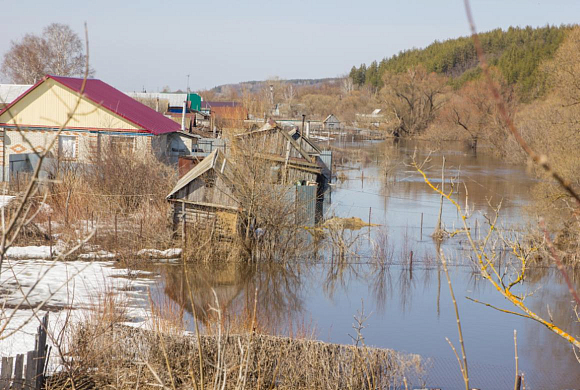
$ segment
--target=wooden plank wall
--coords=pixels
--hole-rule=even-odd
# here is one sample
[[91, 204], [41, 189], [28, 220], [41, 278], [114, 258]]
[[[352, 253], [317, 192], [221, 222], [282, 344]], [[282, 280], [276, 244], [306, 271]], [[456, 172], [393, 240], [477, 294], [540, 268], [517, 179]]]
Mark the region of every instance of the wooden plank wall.
[[238, 225], [239, 219], [237, 212], [233, 210], [227, 210], [214, 208], [205, 206], [182, 202], [173, 202], [173, 221], [176, 232], [181, 235], [181, 231], [178, 227], [183, 223], [183, 213], [182, 206], [185, 205], [185, 223], [189, 226], [194, 225], [210, 227], [215, 227], [217, 233], [224, 237], [231, 236], [236, 233]]
[[46, 344], [47, 336], [46, 331], [48, 324], [48, 312], [43, 318], [37, 332], [35, 349], [26, 353], [26, 365], [24, 365], [24, 354], [19, 354], [14, 357], [3, 357], [1, 361], [0, 372], [0, 390], [42, 389], [45, 381], [45, 370], [48, 357], [48, 349]]

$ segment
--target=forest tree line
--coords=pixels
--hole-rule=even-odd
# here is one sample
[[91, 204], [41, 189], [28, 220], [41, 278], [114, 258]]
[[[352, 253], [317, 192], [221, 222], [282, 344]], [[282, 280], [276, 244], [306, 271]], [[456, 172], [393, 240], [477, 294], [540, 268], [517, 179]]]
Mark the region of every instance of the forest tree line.
[[[542, 75], [537, 69], [542, 61], [553, 56], [571, 27], [566, 25], [558, 27], [548, 25], [540, 28], [524, 27], [511, 27], [507, 30], [497, 29], [478, 35], [489, 65], [497, 67], [509, 85], [517, 85], [521, 98], [528, 101], [545, 93]], [[386, 72], [401, 73], [421, 64], [429, 73], [434, 72], [451, 78], [450, 83], [456, 88], [461, 87], [465, 82], [479, 78], [480, 70], [476, 50], [471, 37], [461, 37], [440, 42], [436, 41], [424, 49], [412, 49], [403, 51], [379, 62], [375, 61], [368, 65], [362, 63], [358, 68], [354, 65], [350, 72], [349, 76], [357, 86], [367, 85], [379, 90], [384, 84], [383, 77]]]

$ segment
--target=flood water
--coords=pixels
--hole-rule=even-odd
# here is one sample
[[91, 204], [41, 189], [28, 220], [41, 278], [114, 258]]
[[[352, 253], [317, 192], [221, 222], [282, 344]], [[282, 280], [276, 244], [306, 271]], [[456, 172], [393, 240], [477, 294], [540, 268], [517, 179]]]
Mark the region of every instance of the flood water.
[[[430, 235], [436, 227], [440, 201], [439, 196], [425, 184], [420, 174], [410, 165], [416, 148], [418, 162], [429, 156], [429, 145], [410, 142], [395, 143], [390, 141], [338, 144], [339, 147], [365, 151], [358, 156], [343, 158], [334, 153], [339, 167], [326, 211], [326, 216], [357, 217], [381, 226], [358, 231], [360, 245], [352, 246], [359, 256], [341, 262], [327, 254], [314, 261], [301, 261], [291, 264], [222, 264], [215, 266], [192, 265], [185, 276], [182, 267], [168, 265], [160, 268], [164, 282], [158, 286], [157, 294], [175, 302], [187, 301], [179, 292], [186, 279], [194, 288], [194, 303], [199, 313], [214, 301], [212, 287], [216, 292], [221, 306], [230, 314], [242, 313], [253, 306], [254, 292], [258, 289], [258, 323], [283, 333], [310, 334], [323, 341], [352, 344], [354, 316], [363, 309], [368, 316], [363, 332], [365, 344], [418, 354], [429, 360], [428, 370], [423, 379], [428, 387], [459, 389], [463, 386], [457, 361], [445, 338], [447, 337], [459, 348], [455, 316], [444, 272], [437, 260], [437, 248]], [[514, 330], [517, 330], [520, 370], [524, 372], [526, 389], [565, 389], [580, 388], [580, 364], [576, 361], [570, 344], [531, 320], [500, 312], [468, 300], [466, 296], [506, 309], [515, 309], [472, 270], [463, 237], [458, 236], [445, 241], [442, 248], [452, 263], [450, 273], [460, 313], [472, 387], [484, 389], [503, 389], [512, 387], [514, 378]], [[446, 158], [446, 184], [449, 192], [449, 178], [454, 177], [454, 197], [462, 206], [469, 205], [471, 216], [468, 221], [475, 236], [485, 234], [486, 219], [501, 200], [498, 226], [517, 232], [530, 222], [523, 208], [530, 203], [530, 191], [536, 181], [526, 173], [525, 167], [508, 165], [481, 151], [476, 155], [458, 145], [446, 145], [444, 150], [432, 151], [423, 168], [435, 185], [440, 184], [442, 156]], [[571, 298], [557, 271], [550, 268], [532, 269], [522, 290], [535, 292], [526, 301], [531, 308], [548, 317], [548, 309], [555, 321], [571, 334], [580, 335], [580, 326], [574, 321]], [[445, 201], [442, 215], [445, 228], [450, 232], [461, 223], [454, 206]], [[372, 250], [377, 244], [385, 248], [383, 255], [390, 259], [389, 266], [381, 266], [371, 259]]]

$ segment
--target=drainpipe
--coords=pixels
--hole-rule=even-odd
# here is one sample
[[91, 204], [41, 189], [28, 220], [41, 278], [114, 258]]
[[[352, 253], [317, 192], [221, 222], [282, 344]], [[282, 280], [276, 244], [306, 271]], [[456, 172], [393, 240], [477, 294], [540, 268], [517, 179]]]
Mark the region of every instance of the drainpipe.
[[2, 130], [2, 181], [5, 182], [6, 180], [6, 133], [7, 129], [5, 128], [3, 129]]

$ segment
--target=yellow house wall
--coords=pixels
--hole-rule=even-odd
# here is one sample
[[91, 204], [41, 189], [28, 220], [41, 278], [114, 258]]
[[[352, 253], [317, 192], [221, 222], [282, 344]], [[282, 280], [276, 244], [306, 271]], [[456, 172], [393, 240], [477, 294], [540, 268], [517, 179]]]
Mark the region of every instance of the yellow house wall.
[[[5, 155], [35, 153], [40, 153], [46, 150], [56, 135], [56, 131], [32, 130], [19, 131], [13, 130], [6, 130], [4, 138], [4, 144]], [[80, 162], [88, 162], [93, 154], [97, 152], [98, 138], [97, 133], [92, 133], [81, 131], [62, 131], [60, 135], [67, 136], [77, 136], [77, 157], [74, 159]], [[152, 151], [151, 142], [151, 136], [140, 136], [134, 136], [134, 151], [138, 153]], [[110, 142], [110, 138], [115, 135], [101, 134], [101, 145], [103, 149]], [[51, 150], [52, 156], [58, 156], [58, 140], [56, 140]], [[8, 158], [6, 158], [6, 164], [8, 164]], [[129, 137], [133, 134], [127, 134]]]
[[22, 126], [59, 127], [67, 120], [69, 114], [74, 111], [74, 115], [65, 127], [103, 129], [114, 129], [139, 130], [139, 127], [124, 119], [100, 107], [95, 103], [85, 98], [81, 99], [78, 109], [74, 110], [76, 104], [78, 100], [78, 95], [50, 78], [41, 84], [18, 102], [11, 108], [10, 113], [6, 112], [0, 116], [0, 123], [17, 124]]

